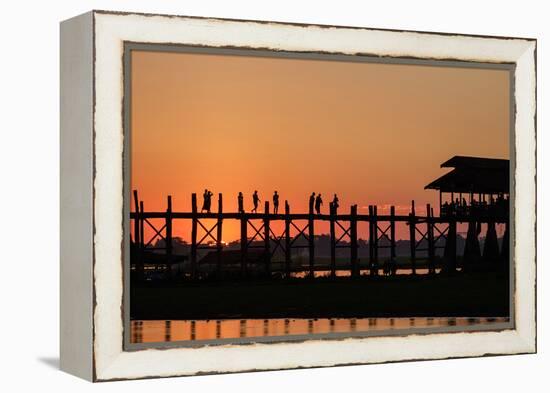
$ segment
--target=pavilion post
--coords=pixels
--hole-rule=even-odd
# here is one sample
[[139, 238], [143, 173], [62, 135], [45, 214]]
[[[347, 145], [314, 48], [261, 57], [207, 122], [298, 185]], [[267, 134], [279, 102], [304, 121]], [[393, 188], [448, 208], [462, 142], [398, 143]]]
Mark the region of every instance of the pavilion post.
[[431, 210], [430, 204], [427, 204], [427, 215], [426, 220], [427, 226], [428, 248], [429, 272], [431, 274], [435, 273], [435, 255], [434, 232], [434, 225], [432, 209]]

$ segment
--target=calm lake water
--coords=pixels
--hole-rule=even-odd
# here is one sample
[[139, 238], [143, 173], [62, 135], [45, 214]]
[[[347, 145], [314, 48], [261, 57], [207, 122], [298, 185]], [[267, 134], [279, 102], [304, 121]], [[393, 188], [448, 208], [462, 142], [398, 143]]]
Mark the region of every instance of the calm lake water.
[[131, 321], [131, 343], [148, 343], [178, 341], [190, 341], [235, 338], [242, 338], [335, 333], [366, 332], [374, 331], [426, 327], [433, 327], [487, 325], [509, 322], [509, 318], [468, 318], [464, 317], [450, 318], [436, 317], [438, 318], [416, 317], [412, 318], [392, 318], [310, 319], [264, 319], [222, 320], [135, 320]]

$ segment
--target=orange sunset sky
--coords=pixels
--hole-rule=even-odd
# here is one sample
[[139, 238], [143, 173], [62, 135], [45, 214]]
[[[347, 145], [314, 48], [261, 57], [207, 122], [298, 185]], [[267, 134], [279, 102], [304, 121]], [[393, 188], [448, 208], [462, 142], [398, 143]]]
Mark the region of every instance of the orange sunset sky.
[[[132, 51], [131, 106], [131, 187], [138, 190], [146, 211], [165, 211], [167, 194], [173, 195], [173, 211], [191, 211], [191, 192], [198, 193], [200, 209], [202, 192], [206, 187], [214, 192], [213, 207], [216, 212], [218, 192], [224, 194], [224, 211], [237, 211], [237, 195], [240, 190], [245, 194], [245, 210], [251, 210], [253, 190], [258, 189], [262, 201], [269, 200], [276, 189], [281, 196], [281, 208], [287, 198], [293, 212], [306, 212], [308, 197], [312, 191], [323, 194], [325, 212], [334, 193], [338, 193], [341, 211], [349, 212], [350, 204], [357, 204], [360, 214], [366, 214], [368, 204], [395, 205], [398, 214], [408, 214], [411, 199], [415, 200], [421, 214], [426, 203], [439, 204], [437, 191], [424, 190], [424, 186], [447, 171], [439, 165], [454, 155], [509, 158], [509, 71], [499, 70], [299, 59], [160, 52]], [[224, 223], [224, 241], [238, 239], [239, 223]], [[189, 240], [189, 223], [181, 223], [174, 226], [174, 235]]]

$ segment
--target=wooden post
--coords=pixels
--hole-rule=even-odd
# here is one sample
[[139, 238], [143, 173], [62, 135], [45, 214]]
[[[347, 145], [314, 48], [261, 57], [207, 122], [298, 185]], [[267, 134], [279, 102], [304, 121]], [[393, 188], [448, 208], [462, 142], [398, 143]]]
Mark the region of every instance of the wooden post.
[[409, 215], [410, 246], [411, 261], [412, 273], [414, 276], [416, 273], [416, 225], [415, 206], [414, 199], [411, 205], [411, 212]]
[[270, 240], [270, 222], [269, 211], [270, 213], [269, 201], [265, 201], [264, 214], [264, 256], [266, 273], [268, 277], [271, 277], [271, 261]]
[[145, 223], [144, 212], [144, 204], [141, 200], [139, 204], [140, 206], [140, 215], [139, 213], [140, 218], [139, 223], [140, 228], [139, 230], [140, 234], [139, 254], [140, 254], [138, 270], [138, 276], [141, 280], [145, 278], [145, 274], [144, 259], [143, 260], [145, 249], [145, 236], [144, 227]]
[[308, 239], [309, 261], [309, 270], [310, 278], [314, 278], [314, 260], [315, 256], [314, 249], [314, 217], [313, 206], [310, 206], [309, 214], [308, 219]]
[[285, 201], [285, 265], [286, 279], [290, 278], [291, 264], [291, 242], [290, 229], [291, 225], [290, 212], [290, 208], [288, 202], [289, 201]]
[[431, 274], [435, 273], [435, 255], [434, 232], [434, 225], [432, 211], [430, 204], [427, 204], [427, 216], [426, 220], [427, 225], [428, 249], [429, 271], [430, 275]]
[[241, 275], [244, 277], [247, 273], [247, 253], [248, 243], [247, 234], [248, 220], [244, 212], [241, 212], [240, 219], [240, 246], [241, 256], [240, 254], [241, 260]]
[[141, 241], [140, 220], [141, 218], [140, 213], [140, 209], [137, 190], [133, 191], [135, 209], [134, 228], [134, 255], [135, 259], [134, 261], [136, 275], [138, 279], [142, 279], [143, 274], [142, 263], [141, 265], [142, 258], [141, 251]]
[[392, 265], [396, 263], [395, 259], [396, 257], [396, 249], [395, 228], [396, 223], [395, 220], [395, 207], [391, 205], [390, 210], [390, 255], [391, 263]]
[[140, 234], [141, 232], [140, 241], [140, 250], [143, 252], [145, 245], [144, 224], [145, 220], [144, 215], [144, 205], [143, 201], [140, 201]]
[[358, 266], [358, 254], [357, 231], [357, 205], [352, 205], [350, 211], [350, 246], [351, 268], [351, 276], [358, 277], [360, 272]]
[[217, 229], [216, 239], [217, 257], [216, 262], [217, 274], [217, 278], [221, 278], [221, 270], [223, 245], [222, 241], [222, 235], [223, 213], [223, 204], [222, 193], [219, 193], [218, 200], [218, 212], [217, 225], [216, 229]]
[[136, 251], [137, 251], [140, 244], [141, 243], [140, 238], [140, 227], [139, 223], [140, 219], [139, 210], [138, 193], [137, 190], [134, 190], [133, 193], [135, 210], [134, 229], [134, 244]]
[[196, 193], [192, 193], [192, 220], [191, 243], [191, 251], [190, 255], [191, 271], [191, 279], [195, 279], [197, 275], [197, 221], [198, 223], [197, 214], [197, 198]]
[[371, 275], [372, 273], [372, 269], [374, 262], [374, 226], [373, 228], [374, 213], [373, 206], [369, 204], [369, 265]]
[[483, 257], [486, 262], [492, 263], [496, 263], [499, 257], [499, 249], [496, 231], [495, 223], [492, 219], [487, 222], [487, 231], [485, 237], [483, 252]]
[[335, 216], [336, 212], [335, 213], [335, 208], [332, 202], [329, 204], [330, 222], [329, 220], [330, 228], [330, 245], [331, 267], [331, 276], [332, 278], [336, 277], [336, 248], [335, 225], [335, 220], [336, 220]]
[[509, 223], [507, 220], [505, 223], [505, 227], [504, 234], [502, 240], [501, 252], [500, 253], [501, 257], [502, 265], [505, 271], [508, 271], [510, 265], [509, 256], [510, 244], [509, 227]]
[[[172, 238], [172, 199], [170, 195], [168, 195], [167, 198], [166, 224], [166, 233], [165, 231], [166, 237], [165, 239], [166, 243], [166, 254], [170, 257], [171, 257], [173, 249]], [[168, 259], [171, 260], [171, 258]]]
[[374, 221], [373, 219], [374, 241], [374, 263], [373, 267], [374, 269], [373, 271], [374, 275], [378, 275], [379, 262], [378, 258], [379, 254], [379, 248], [378, 241], [379, 243], [378, 232], [378, 224], [377, 211], [377, 207], [375, 204], [373, 207], [373, 215]]
[[446, 261], [447, 273], [452, 274], [456, 272], [457, 258], [456, 250], [457, 222], [454, 217], [450, 217], [449, 222], [449, 227], [448, 231], [445, 245], [444, 254]]
[[479, 258], [481, 255], [480, 247], [477, 230], [478, 224], [473, 216], [469, 217], [467, 234], [463, 257], [463, 270], [468, 269], [475, 263], [479, 262]]

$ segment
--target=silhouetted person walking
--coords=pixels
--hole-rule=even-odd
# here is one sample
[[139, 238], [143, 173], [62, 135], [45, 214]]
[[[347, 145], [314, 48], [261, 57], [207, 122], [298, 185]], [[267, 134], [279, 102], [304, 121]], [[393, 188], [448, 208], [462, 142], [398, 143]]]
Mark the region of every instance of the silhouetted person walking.
[[201, 210], [201, 214], [204, 210], [205, 211], [208, 213], [210, 213], [211, 207], [211, 198], [213, 194], [212, 192], [206, 189], [205, 190], [203, 194], [203, 204]]
[[319, 193], [315, 199], [315, 209], [317, 214], [320, 214], [321, 212], [321, 206], [323, 203], [321, 196]]
[[205, 209], [207, 213], [210, 213], [211, 207], [211, 198], [213, 194], [211, 191], [207, 190], [205, 190], [205, 192], [203, 195], [204, 200], [203, 207], [201, 210], [201, 212]]
[[274, 191], [273, 199], [274, 213], [275, 214], [279, 213], [278, 212], [279, 202], [279, 195], [277, 191]]
[[205, 188], [203, 195], [203, 204], [201, 209], [201, 213], [206, 210], [207, 210], [208, 191], [207, 189], [206, 189]]
[[255, 190], [253, 194], [253, 202], [254, 208], [252, 210], [253, 213], [257, 213], [258, 204], [260, 200], [257, 190]]
[[238, 197], [238, 212], [240, 213], [244, 213], [244, 198], [242, 192], [239, 192]]
[[333, 199], [332, 204], [335, 215], [337, 212], [338, 207], [339, 209], [339, 200], [336, 194], [335, 193]]
[[310, 197], [309, 200], [309, 211], [310, 213], [313, 212], [315, 200], [315, 193], [313, 192]]

